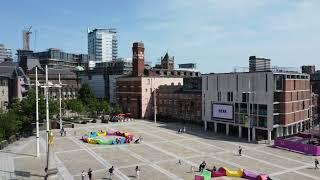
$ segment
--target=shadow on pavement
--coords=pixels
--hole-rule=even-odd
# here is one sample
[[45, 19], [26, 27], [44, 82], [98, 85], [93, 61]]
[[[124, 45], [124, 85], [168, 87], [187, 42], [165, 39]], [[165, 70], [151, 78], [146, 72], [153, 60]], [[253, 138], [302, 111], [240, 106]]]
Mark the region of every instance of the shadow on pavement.
[[0, 172], [8, 173], [13, 174], [20, 177], [30, 177], [34, 176], [39, 177], [46, 177], [43, 175], [33, 174], [27, 171], [13, 171], [15, 172], [10, 171], [0, 170]]
[[158, 127], [161, 128], [172, 130], [177, 132], [179, 128], [183, 128], [185, 125], [186, 129], [186, 134], [194, 135], [195, 136], [206, 139], [215, 140], [221, 140], [226, 141], [233, 142], [237, 143], [238, 142], [249, 144], [253, 144], [246, 141], [248, 140], [244, 138], [232, 137], [234, 136], [228, 136], [224, 134], [215, 133], [211, 131], [204, 131], [202, 126], [190, 124], [186, 124], [173, 122], [172, 123], [168, 122], [165, 123], [159, 122], [160, 123], [156, 122], [159, 124]]
[[7, 151], [0, 151], [0, 153], [4, 153], [18, 155], [26, 156], [33, 157], [37, 157], [34, 155], [28, 154], [18, 153]]

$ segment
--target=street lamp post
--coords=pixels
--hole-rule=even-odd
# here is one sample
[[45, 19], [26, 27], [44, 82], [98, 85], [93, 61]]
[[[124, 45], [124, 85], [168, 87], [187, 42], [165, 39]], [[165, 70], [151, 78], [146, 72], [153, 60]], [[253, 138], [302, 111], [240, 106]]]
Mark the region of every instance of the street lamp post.
[[40, 145], [39, 130], [39, 112], [38, 97], [38, 88], [39, 84], [38, 79], [37, 66], [35, 70], [36, 76], [35, 86], [36, 92], [36, 143], [37, 141], [36, 150], [36, 156], [39, 157], [40, 155]]
[[47, 150], [47, 154], [46, 169], [48, 172], [49, 164], [49, 153], [50, 155], [49, 140], [50, 129], [49, 118], [49, 91], [48, 86], [49, 88], [48, 79], [48, 69], [46, 64], [45, 74], [46, 72], [46, 84], [44, 88], [45, 89], [46, 105], [46, 131], [47, 137], [46, 135]]
[[60, 84], [59, 91], [59, 112], [60, 126], [60, 132], [62, 129], [62, 125], [63, 127], [62, 123], [62, 119], [61, 114], [62, 116], [61, 109], [61, 86], [62, 84], [60, 80], [60, 73], [59, 76], [59, 86]]
[[47, 151], [46, 154], [46, 169], [45, 167], [46, 173], [46, 177], [48, 177], [49, 164], [50, 154], [50, 142], [49, 144], [50, 136], [50, 128], [49, 111], [49, 88], [54, 87], [62, 88], [60, 84], [52, 84], [52, 83], [48, 81], [48, 69], [47, 64], [45, 70], [46, 76], [46, 81], [45, 85], [44, 85], [40, 87], [44, 88], [46, 103], [46, 135], [47, 133], [46, 140]]
[[154, 122], [156, 125], [156, 120], [157, 116], [156, 118], [157, 115], [157, 111], [156, 107], [157, 109], [156, 104], [156, 89], [154, 89]]

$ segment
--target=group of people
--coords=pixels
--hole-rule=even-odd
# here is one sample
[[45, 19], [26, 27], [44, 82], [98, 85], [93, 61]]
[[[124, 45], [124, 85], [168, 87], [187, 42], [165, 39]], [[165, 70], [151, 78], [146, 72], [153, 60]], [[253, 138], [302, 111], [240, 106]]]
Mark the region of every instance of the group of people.
[[203, 171], [206, 167], [206, 162], [204, 160], [199, 166], [199, 172], [203, 172]]
[[[90, 167], [87, 173], [83, 170], [81, 174], [81, 176], [82, 180], [85, 180], [85, 177], [88, 176], [89, 180], [92, 180], [92, 170]], [[113, 180], [112, 179], [114, 172], [114, 166], [113, 166], [110, 168], [109, 169], [107, 173], [109, 173], [109, 180]], [[140, 178], [140, 169], [137, 165], [135, 168], [136, 178]]]
[[62, 127], [60, 131], [61, 136], [64, 136], [62, 135], [66, 136], [66, 132], [63, 127]]
[[184, 128], [179, 128], [178, 130], [178, 134], [181, 134], [186, 132], [186, 127], [182, 127]]

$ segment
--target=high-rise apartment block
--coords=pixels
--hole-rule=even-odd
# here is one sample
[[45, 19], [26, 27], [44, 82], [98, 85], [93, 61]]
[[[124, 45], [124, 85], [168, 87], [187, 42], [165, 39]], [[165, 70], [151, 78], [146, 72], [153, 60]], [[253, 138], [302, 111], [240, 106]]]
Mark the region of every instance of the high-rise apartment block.
[[6, 48], [3, 44], [0, 44], [0, 62], [2, 62], [7, 58], [11, 58], [12, 56], [12, 54], [11, 49]]
[[266, 71], [270, 71], [271, 69], [271, 60], [269, 59], [263, 58], [259, 58], [255, 56], [250, 56], [249, 59], [249, 72]]
[[98, 28], [91, 31], [88, 28], [88, 54], [97, 62], [105, 62], [117, 59], [118, 51], [117, 33], [116, 29], [113, 28], [109, 29]]

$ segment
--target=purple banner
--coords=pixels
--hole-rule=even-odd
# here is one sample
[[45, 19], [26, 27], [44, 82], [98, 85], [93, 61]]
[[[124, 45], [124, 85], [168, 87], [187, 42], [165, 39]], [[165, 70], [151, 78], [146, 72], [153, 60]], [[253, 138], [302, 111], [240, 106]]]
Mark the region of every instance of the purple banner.
[[280, 138], [276, 138], [274, 142], [275, 146], [276, 146], [292, 150], [305, 153], [306, 154], [317, 156], [319, 156], [320, 154], [320, 146], [318, 146], [307, 144], [303, 144], [296, 142]]

